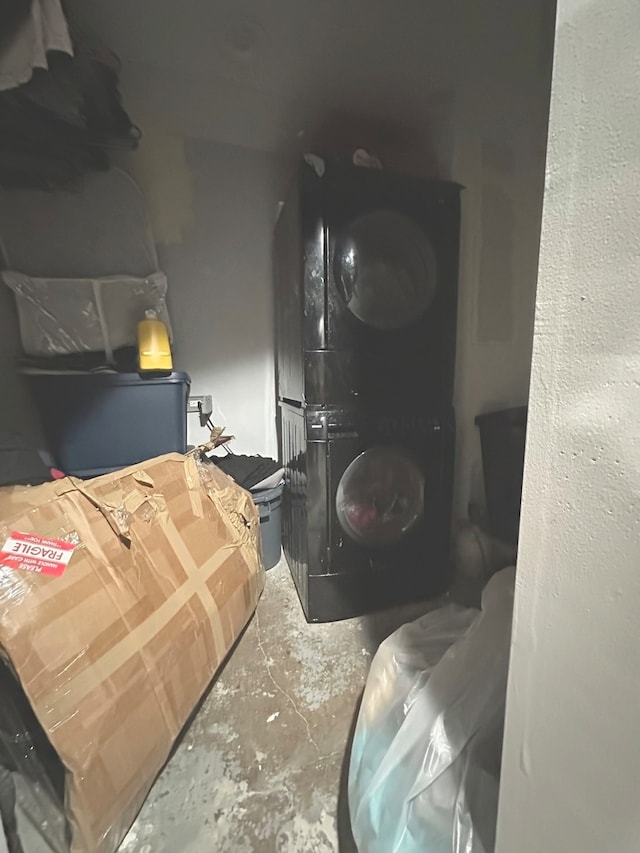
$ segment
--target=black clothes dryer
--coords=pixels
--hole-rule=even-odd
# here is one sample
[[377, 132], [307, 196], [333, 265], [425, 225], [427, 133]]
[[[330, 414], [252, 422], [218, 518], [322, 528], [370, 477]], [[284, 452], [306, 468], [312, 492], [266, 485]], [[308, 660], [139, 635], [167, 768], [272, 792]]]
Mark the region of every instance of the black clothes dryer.
[[460, 211], [460, 186], [450, 182], [426, 181], [372, 169], [327, 165], [322, 177], [306, 162], [278, 220], [275, 236], [275, 255], [278, 399], [314, 406], [357, 406], [372, 410], [397, 406], [427, 411], [452, 400], [455, 362]]
[[453, 464], [455, 433], [453, 412], [450, 408], [437, 415], [419, 413], [367, 416], [352, 410], [303, 408], [281, 403], [281, 417], [286, 486], [283, 511], [283, 545], [307, 620], [323, 622], [346, 618], [405, 602], [421, 600], [441, 593], [448, 586]]

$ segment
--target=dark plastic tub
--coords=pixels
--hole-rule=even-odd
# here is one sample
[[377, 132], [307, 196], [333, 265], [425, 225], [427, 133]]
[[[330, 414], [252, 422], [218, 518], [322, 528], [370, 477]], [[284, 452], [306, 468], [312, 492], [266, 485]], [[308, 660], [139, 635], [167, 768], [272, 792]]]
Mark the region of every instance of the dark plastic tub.
[[117, 470], [166, 453], [186, 451], [187, 423], [187, 404], [191, 378], [185, 373], [175, 372], [167, 376], [144, 377], [136, 373], [78, 373], [72, 374], [36, 373], [28, 376], [49, 446], [58, 466], [66, 473], [86, 478]]
[[527, 407], [523, 406], [489, 413], [477, 416], [475, 422], [480, 430], [486, 498], [491, 533], [498, 538], [510, 544], [517, 545], [519, 528], [525, 448], [527, 413]]
[[257, 491], [252, 493], [253, 499], [259, 511], [262, 553], [264, 566], [267, 570], [272, 568], [280, 561], [281, 551], [281, 508], [284, 485], [282, 484], [271, 489]]

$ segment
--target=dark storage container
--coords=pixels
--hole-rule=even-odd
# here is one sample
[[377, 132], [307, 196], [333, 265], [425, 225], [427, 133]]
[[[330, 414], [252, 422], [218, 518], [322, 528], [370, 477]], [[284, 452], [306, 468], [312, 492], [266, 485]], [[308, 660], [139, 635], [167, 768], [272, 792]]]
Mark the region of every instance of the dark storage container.
[[505, 542], [516, 545], [518, 540], [525, 448], [527, 413], [527, 407], [523, 406], [489, 413], [477, 416], [475, 421], [480, 430], [486, 498], [491, 533]]
[[0, 486], [11, 485], [38, 485], [51, 480], [50, 472], [37, 451], [28, 444], [21, 435], [13, 433], [0, 431]]
[[259, 511], [262, 553], [264, 566], [267, 570], [272, 568], [280, 561], [281, 551], [281, 508], [284, 485], [282, 484], [274, 488], [257, 491], [252, 493], [252, 497]]
[[175, 372], [167, 376], [143, 377], [136, 373], [85, 373], [65, 374], [43, 373], [29, 374], [29, 379], [48, 443], [59, 467], [66, 473], [81, 477], [92, 477], [128, 466], [165, 453], [186, 451], [186, 417], [190, 380], [186, 373]]

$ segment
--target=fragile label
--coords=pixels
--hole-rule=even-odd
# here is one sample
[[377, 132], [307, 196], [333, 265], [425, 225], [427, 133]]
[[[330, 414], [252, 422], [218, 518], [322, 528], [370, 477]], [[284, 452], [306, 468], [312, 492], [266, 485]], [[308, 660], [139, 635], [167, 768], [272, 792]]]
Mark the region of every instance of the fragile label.
[[43, 538], [33, 534], [27, 534], [14, 531], [5, 542], [0, 553], [0, 566], [58, 577], [62, 575], [66, 568], [75, 549], [75, 545], [59, 540]]

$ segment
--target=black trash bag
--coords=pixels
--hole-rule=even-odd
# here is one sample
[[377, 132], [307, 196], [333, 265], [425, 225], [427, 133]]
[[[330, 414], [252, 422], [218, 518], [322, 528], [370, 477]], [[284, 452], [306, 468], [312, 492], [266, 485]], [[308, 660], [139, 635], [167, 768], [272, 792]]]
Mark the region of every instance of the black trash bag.
[[42, 840], [42, 847], [56, 853], [67, 853], [70, 846], [70, 830], [64, 815], [64, 768], [32, 710], [27, 698], [7, 665], [0, 661], [0, 768], [0, 817], [10, 853], [28, 853], [35, 837]]
[[225, 457], [217, 458], [213, 460], [223, 472], [232, 478], [239, 485], [248, 490], [279, 470], [281, 466], [272, 459], [263, 457], [231, 454]]

